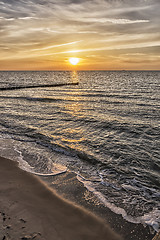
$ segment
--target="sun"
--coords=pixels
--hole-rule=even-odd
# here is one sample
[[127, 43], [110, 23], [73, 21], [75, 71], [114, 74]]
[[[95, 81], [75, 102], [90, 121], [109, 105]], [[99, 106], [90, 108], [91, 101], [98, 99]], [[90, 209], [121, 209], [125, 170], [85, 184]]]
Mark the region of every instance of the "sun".
[[79, 58], [73, 57], [69, 58], [69, 60], [70, 64], [75, 65], [77, 65], [79, 62]]

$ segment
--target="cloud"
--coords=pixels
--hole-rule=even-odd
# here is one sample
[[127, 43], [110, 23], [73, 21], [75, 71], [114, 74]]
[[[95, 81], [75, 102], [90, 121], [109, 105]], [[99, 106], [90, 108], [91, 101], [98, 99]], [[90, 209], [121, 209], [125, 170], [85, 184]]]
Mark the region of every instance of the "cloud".
[[0, 21], [12, 21], [16, 19], [14, 18], [8, 18], [0, 17]]
[[110, 46], [106, 47], [108, 46], [105, 47], [95, 48], [82, 49], [78, 50], [77, 48], [77, 50], [73, 50], [65, 52], [61, 52], [64, 53], [69, 53], [74, 52], [72, 53], [77, 52], [77, 53], [80, 52], [89, 52], [87, 51], [92, 52], [98, 51], [111, 50], [127, 49], [136, 49], [141, 48], [152, 47], [159, 46], [160, 48], [160, 41], [155, 41], [157, 42], [140, 43], [128, 44], [121, 44], [115, 47], [114, 45], [114, 47]]
[[126, 49], [147, 48], [155, 48], [158, 44], [160, 20], [160, 0], [72, 0], [27, 0], [29, 1], [21, 0], [0, 0], [0, 55], [6, 57], [21, 57], [25, 52], [32, 55], [34, 51], [42, 51], [45, 56], [50, 54], [57, 55], [64, 53], [79, 53], [83, 53], [91, 51], [91, 55], [95, 52], [122, 49], [126, 55]]
[[116, 19], [116, 18], [114, 19], [110, 18], [112, 19], [108, 18], [86, 18], [78, 20], [81, 21], [88, 23], [87, 22], [93, 23], [97, 22], [98, 23], [105, 23], [120, 24], [127, 24], [142, 23], [147, 23], [150, 21], [148, 20], [141, 20], [137, 19], [133, 20], [127, 19]]
[[27, 16], [29, 17], [20, 17], [16, 19], [22, 20], [26, 20], [39, 19], [35, 17], [31, 17]]
[[81, 42], [83, 40], [80, 40], [78, 41], [66, 43], [55, 45], [53, 45], [49, 46], [36, 49], [32, 49], [32, 51], [46, 50], [55, 48], [60, 47], [71, 45]]

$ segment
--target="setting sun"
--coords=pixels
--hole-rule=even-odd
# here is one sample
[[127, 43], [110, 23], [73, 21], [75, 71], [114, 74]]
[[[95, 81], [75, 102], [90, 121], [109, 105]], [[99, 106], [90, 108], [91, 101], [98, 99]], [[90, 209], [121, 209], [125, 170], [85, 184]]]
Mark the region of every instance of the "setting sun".
[[73, 65], [77, 65], [79, 62], [79, 58], [71, 57], [73, 58], [69, 58], [69, 62]]

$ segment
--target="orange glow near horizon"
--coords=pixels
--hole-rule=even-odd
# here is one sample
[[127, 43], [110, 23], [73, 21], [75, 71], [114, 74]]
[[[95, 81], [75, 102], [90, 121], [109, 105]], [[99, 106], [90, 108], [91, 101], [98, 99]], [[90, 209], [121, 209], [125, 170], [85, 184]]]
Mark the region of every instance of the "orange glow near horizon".
[[[61, 70], [120, 70], [160, 70], [160, 64], [159, 49], [160, 45], [159, 34], [159, 17], [160, 2], [153, 0], [147, 1], [143, 0], [139, 3], [134, 1], [123, 2], [119, 0], [116, 1], [86, 1], [70, 1], [71, 3], [63, 1], [49, 1], [49, 3], [44, 1], [42, 5], [35, 0], [28, 3], [24, 1], [13, 2], [11, 12], [9, 1], [2, 1], [0, 9], [0, 71], [6, 70], [28, 70], [56, 71]], [[135, 14], [131, 13], [136, 9]], [[122, 2], [117, 5], [117, 1]]]

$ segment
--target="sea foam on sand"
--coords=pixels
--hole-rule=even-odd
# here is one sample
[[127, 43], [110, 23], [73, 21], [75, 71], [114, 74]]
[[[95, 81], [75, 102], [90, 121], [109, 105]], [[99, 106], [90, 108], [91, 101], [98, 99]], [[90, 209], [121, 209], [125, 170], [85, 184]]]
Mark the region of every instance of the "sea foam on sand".
[[0, 157], [0, 239], [9, 239], [13, 240], [17, 239], [25, 240], [29, 239], [46, 240], [96, 240], [118, 240], [122, 239], [116, 234], [100, 219], [91, 213], [84, 209], [69, 202], [57, 195], [54, 191], [49, 188], [36, 177], [31, 174], [24, 171], [18, 167], [16, 162]]

